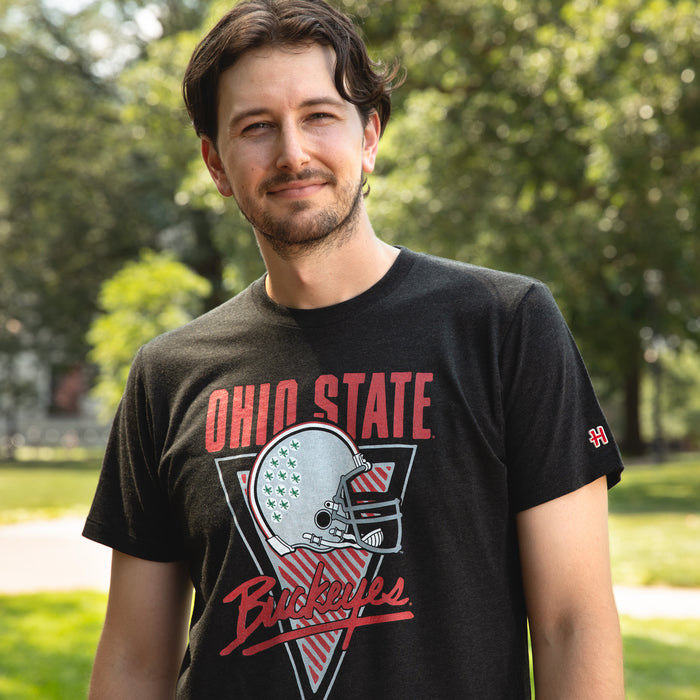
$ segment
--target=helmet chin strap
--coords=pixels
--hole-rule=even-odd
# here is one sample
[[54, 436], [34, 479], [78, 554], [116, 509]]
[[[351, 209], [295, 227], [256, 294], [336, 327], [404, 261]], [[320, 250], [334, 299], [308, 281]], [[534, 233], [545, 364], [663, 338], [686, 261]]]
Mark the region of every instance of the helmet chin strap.
[[353, 536], [336, 528], [329, 530], [329, 534], [335, 537], [340, 537], [342, 541], [332, 540], [327, 540], [319, 536], [312, 533], [305, 532], [302, 536], [305, 540], [318, 547], [324, 547], [329, 550], [339, 548], [345, 548], [350, 547], [358, 549], [364, 548], [356, 542]]

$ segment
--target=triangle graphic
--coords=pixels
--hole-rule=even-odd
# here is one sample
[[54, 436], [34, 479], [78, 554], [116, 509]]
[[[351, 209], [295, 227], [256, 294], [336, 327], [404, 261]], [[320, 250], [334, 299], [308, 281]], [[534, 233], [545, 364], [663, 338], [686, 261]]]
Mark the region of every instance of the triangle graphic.
[[[351, 633], [344, 624], [352, 612], [339, 604], [333, 605], [334, 598], [340, 601], [343, 590], [348, 597], [364, 582], [377, 575], [385, 555], [352, 547], [340, 548], [322, 552], [300, 547], [282, 556], [272, 547], [259, 527], [255, 527], [256, 517], [251, 508], [248, 489], [254, 454], [216, 460], [218, 475], [237, 528], [261, 575], [273, 575], [277, 582], [276, 593], [278, 597], [285, 589], [290, 596], [297, 590], [295, 605], [298, 610], [307, 603], [310, 591], [323, 591], [314, 600], [320, 602], [320, 606], [310, 605], [312, 612], [309, 617], [291, 617], [277, 622], [278, 636], [283, 641], [292, 665], [302, 698], [327, 697], [343, 661]], [[391, 492], [403, 501], [416, 450], [415, 445], [378, 445], [359, 448], [372, 464], [372, 470], [359, 476], [350, 487], [355, 493], [380, 494]], [[238, 518], [232, 503], [245, 502], [247, 513], [238, 508]], [[413, 616], [407, 613], [404, 619]]]

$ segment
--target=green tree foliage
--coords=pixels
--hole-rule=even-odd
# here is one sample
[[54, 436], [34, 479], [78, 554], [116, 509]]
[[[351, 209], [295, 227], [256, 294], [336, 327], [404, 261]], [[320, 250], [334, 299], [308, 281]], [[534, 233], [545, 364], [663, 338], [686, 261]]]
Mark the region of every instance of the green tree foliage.
[[[152, 245], [154, 234], [146, 182], [158, 181], [152, 166], [130, 147], [134, 134], [120, 119], [119, 97], [110, 72], [121, 67], [119, 52], [108, 60], [102, 55], [112, 26], [93, 4], [77, 15], [62, 14], [35, 0], [7, 3], [0, 27], [0, 103], [0, 150], [3, 154], [3, 166], [0, 170], [0, 241], [2, 245], [0, 318], [20, 319], [32, 350], [43, 355], [48, 363], [81, 360], [85, 352], [84, 337], [101, 281], [113, 273], [125, 258], [133, 257], [143, 245]], [[124, 60], [139, 52], [139, 43], [123, 49]], [[113, 44], [120, 39], [119, 30], [112, 27]]]
[[[97, 56], [90, 57], [82, 35], [77, 32], [78, 17], [66, 17], [63, 23], [56, 12], [33, 0], [3, 2], [0, 14], [0, 192], [0, 361], [0, 403], [8, 436], [14, 432], [17, 409], [37, 392], [36, 382], [19, 373], [24, 352], [39, 356], [44, 365], [72, 364], [83, 359], [86, 351], [85, 334], [100, 281], [114, 270], [120, 256], [133, 255], [149, 238], [143, 227], [136, 225], [126, 176], [135, 166], [117, 118], [111, 86], [90, 69], [99, 62]], [[99, 16], [85, 16], [81, 27], [97, 31]]]
[[650, 443], [655, 439], [658, 431], [663, 441], [672, 445], [690, 450], [697, 450], [700, 445], [700, 355], [695, 344], [686, 340], [680, 347], [673, 350], [665, 345], [658, 350], [649, 347], [645, 355], [651, 366], [656, 365], [659, 381], [653, 370], [646, 374], [642, 383], [642, 434]]
[[[633, 450], [641, 447], [639, 411], [645, 329], [664, 339], [696, 338], [700, 328], [698, 205], [700, 144], [700, 9], [692, 0], [468, 0], [338, 0], [360, 20], [375, 55], [387, 61], [398, 55], [407, 68], [407, 82], [395, 94], [395, 117], [384, 138], [368, 204], [377, 231], [383, 238], [431, 252], [539, 277], [551, 286], [594, 374], [614, 395], [625, 395], [624, 443]], [[227, 274], [244, 284], [263, 269], [249, 227], [210, 182], [180, 101], [180, 79], [193, 46], [229, 4], [204, 0], [133, 2], [94, 0], [72, 5], [46, 0], [0, 0], [0, 149], [4, 159], [0, 177], [0, 330], [20, 319], [23, 345], [68, 358], [80, 355], [99, 285], [144, 247], [168, 249], [211, 283], [207, 307], [232, 293]]]
[[132, 360], [139, 347], [158, 335], [182, 325], [201, 313], [204, 301], [211, 291], [209, 282], [195, 273], [169, 253], [157, 253], [145, 250], [137, 261], [127, 264], [103, 285], [99, 297], [99, 303], [103, 313], [93, 322], [87, 337], [92, 347], [91, 358], [101, 370], [94, 392], [95, 397], [100, 401], [105, 417], [111, 417], [122, 395]]
[[[12, 415], [27, 388], [14, 378], [18, 357], [25, 350], [39, 355], [44, 365], [68, 365], [84, 360], [87, 351], [86, 334], [97, 309], [99, 287], [144, 248], [173, 251], [182, 261], [210, 282], [202, 310], [216, 305], [240, 287], [240, 280], [260, 274], [261, 266], [248, 226], [207, 194], [183, 190], [181, 184], [199, 156], [197, 139], [188, 123], [180, 95], [180, 79], [197, 38], [205, 0], [130, 3], [96, 0], [72, 3], [49, 0], [4, 0], [0, 17], [0, 148], [4, 158], [0, 181], [0, 325], [1, 405]], [[232, 262], [225, 265], [225, 248]]]
[[121, 73], [119, 84], [124, 103], [121, 115], [124, 123], [129, 125], [138, 140], [134, 147], [159, 172], [159, 189], [151, 189], [155, 202], [160, 204], [157, 242], [160, 247], [175, 251], [180, 259], [211, 283], [211, 291], [205, 305], [210, 308], [222, 302], [231, 294], [230, 280], [232, 276], [250, 280], [262, 273], [262, 268], [256, 245], [249, 226], [233, 204], [228, 204], [216, 191], [202, 162], [198, 140], [187, 118], [181, 95], [181, 80], [191, 53], [202, 31], [183, 31], [155, 42], [149, 46], [146, 57]]
[[[177, 0], [129, 3], [118, 0], [0, 0], [0, 150], [3, 154], [3, 167], [0, 171], [0, 328], [11, 319], [20, 319], [31, 350], [43, 354], [48, 364], [81, 360], [86, 352], [85, 333], [95, 309], [99, 284], [144, 247], [169, 247], [179, 227], [206, 231], [196, 251], [205, 250], [208, 213], [180, 207], [174, 202], [183, 168], [197, 147], [194, 137], [189, 155], [183, 145], [183, 134], [191, 135], [179, 102], [178, 84], [186, 59], [175, 65], [171, 59], [170, 38], [181, 36], [200, 23], [206, 0]], [[222, 269], [209, 262], [220, 292], [210, 303], [221, 301]], [[152, 72], [148, 84], [136, 78], [138, 67]], [[171, 108], [166, 117], [161, 106], [165, 91]], [[146, 123], [135, 115], [149, 113]], [[190, 51], [194, 37], [180, 55]]]
[[373, 184], [371, 208], [376, 228], [396, 240], [437, 253], [540, 277], [552, 287], [594, 373], [605, 377], [608, 385], [626, 394], [625, 444], [630, 449], [641, 449], [638, 409], [640, 380], [644, 366], [639, 331], [650, 325], [660, 334], [694, 335], [700, 326], [700, 244], [696, 193], [700, 188], [700, 12], [696, 3], [659, 0], [576, 0], [559, 4], [541, 0], [399, 2], [374, 4], [346, 1], [365, 20], [365, 30], [382, 57], [398, 52], [409, 70], [407, 82], [397, 95], [398, 112], [380, 152], [380, 176]]
[[201, 22], [204, 0], [128, 3], [99, 0], [68, 2], [49, 0], [0, 0], [0, 151], [4, 155], [0, 179], [0, 406], [11, 416], [28, 388], [16, 378], [19, 354], [28, 351], [39, 356], [44, 366], [71, 365], [84, 360], [87, 350], [85, 335], [97, 308], [99, 285], [145, 248], [174, 250], [185, 262], [211, 282], [206, 308], [221, 302], [238, 283], [235, 270], [224, 270], [223, 256], [211, 233], [221, 213], [178, 196], [180, 183], [197, 153], [197, 140], [187, 122], [180, 98], [179, 82], [196, 37], [187, 31]]

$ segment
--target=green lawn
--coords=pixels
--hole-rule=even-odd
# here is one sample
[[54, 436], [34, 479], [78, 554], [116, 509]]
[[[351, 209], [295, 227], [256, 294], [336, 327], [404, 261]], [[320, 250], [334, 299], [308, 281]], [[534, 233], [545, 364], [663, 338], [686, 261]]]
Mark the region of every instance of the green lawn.
[[86, 697], [91, 667], [104, 616], [106, 594], [85, 591], [72, 593], [47, 593], [11, 596], [0, 596], [0, 700], [78, 700]]
[[700, 620], [640, 620], [623, 616], [621, 623], [623, 634], [627, 700], [698, 700], [700, 692]]
[[[0, 700], [75, 700], [85, 697], [92, 662], [103, 619], [106, 595], [93, 592], [75, 592], [10, 596], [0, 596]], [[700, 681], [700, 620], [638, 620], [624, 616], [621, 621], [624, 639], [627, 700], [696, 700]]]
[[[700, 460], [696, 457], [661, 466], [629, 466], [623, 476], [623, 482], [610, 492], [610, 527], [614, 582], [620, 584], [663, 584], [700, 587]], [[77, 592], [0, 596], [0, 700], [73, 700], [85, 697], [90, 670], [104, 614], [106, 595], [93, 592]], [[625, 650], [625, 668], [628, 700], [697, 700], [700, 683], [700, 620], [639, 620], [624, 616], [621, 621]], [[99, 472], [99, 459], [85, 459], [78, 462], [68, 461], [50, 466], [41, 461], [0, 466], [0, 524], [27, 518], [86, 513], [93, 494]]]
[[[610, 492], [610, 533], [614, 583], [630, 585], [652, 585], [659, 584], [700, 587], [700, 459], [695, 458], [663, 465], [629, 466], [624, 473], [622, 482]], [[69, 514], [84, 516], [92, 499], [99, 472], [99, 458], [94, 457], [71, 462], [67, 461], [50, 464], [40, 460], [11, 464], [0, 464], [0, 524], [38, 517], [53, 517]]]
[[99, 473], [100, 459], [87, 459], [76, 462], [60, 462], [49, 464], [41, 460], [0, 464], [0, 525], [28, 519], [49, 518], [65, 515], [85, 515], [93, 497]]
[[696, 458], [663, 465], [630, 466], [624, 471], [622, 482], [610, 491], [610, 532], [613, 579], [616, 584], [635, 585], [662, 585], [700, 587], [700, 460]]

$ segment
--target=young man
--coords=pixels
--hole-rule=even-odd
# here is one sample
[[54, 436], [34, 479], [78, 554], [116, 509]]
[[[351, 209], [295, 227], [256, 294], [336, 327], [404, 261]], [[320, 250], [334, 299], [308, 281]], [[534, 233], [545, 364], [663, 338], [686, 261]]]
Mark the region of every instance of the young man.
[[[375, 236], [364, 206], [364, 176], [374, 169], [379, 139], [388, 118], [392, 75], [372, 65], [351, 22], [319, 0], [248, 0], [229, 12], [196, 49], [186, 73], [184, 91], [206, 164], [222, 196], [232, 196], [253, 226], [268, 273], [235, 298], [194, 322], [147, 344], [138, 354], [119, 410], [85, 535], [114, 548], [109, 605], [92, 677], [91, 698], [529, 698], [527, 621], [532, 637], [537, 698], [623, 698], [620, 631], [611, 586], [607, 534], [607, 488], [620, 479], [620, 458], [570, 334], [546, 288], [537, 281], [391, 248]], [[187, 639], [192, 584], [196, 595]]]

